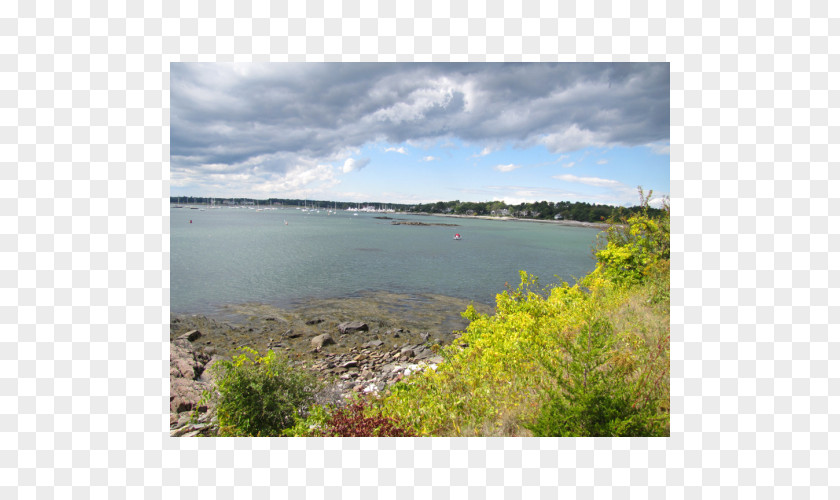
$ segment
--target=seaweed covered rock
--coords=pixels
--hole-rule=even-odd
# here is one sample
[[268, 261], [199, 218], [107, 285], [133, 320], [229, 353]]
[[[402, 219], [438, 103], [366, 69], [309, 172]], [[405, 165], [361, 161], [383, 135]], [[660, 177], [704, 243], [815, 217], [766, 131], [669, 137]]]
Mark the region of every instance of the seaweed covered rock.
[[329, 334], [322, 334], [311, 339], [311, 344], [313, 348], [319, 349], [327, 345], [335, 344], [335, 342]]
[[354, 321], [352, 322], [347, 322], [339, 324], [338, 327], [340, 333], [345, 334], [363, 331], [368, 331], [369, 328], [367, 324], [360, 321]]

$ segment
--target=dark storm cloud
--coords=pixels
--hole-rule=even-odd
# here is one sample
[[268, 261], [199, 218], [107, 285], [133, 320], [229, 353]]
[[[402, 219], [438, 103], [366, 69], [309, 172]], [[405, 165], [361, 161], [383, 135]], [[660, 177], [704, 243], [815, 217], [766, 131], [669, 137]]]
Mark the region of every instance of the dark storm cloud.
[[374, 141], [398, 143], [452, 137], [483, 147], [490, 143], [511, 143], [516, 146], [543, 144], [552, 152], [571, 151], [589, 146], [640, 145], [669, 140], [669, 67], [667, 63], [564, 63], [483, 64], [380, 63], [222, 64], [180, 63], [171, 65], [171, 152], [173, 172], [210, 165], [232, 171], [260, 168], [281, 173], [304, 164], [343, 163], [357, 148]]

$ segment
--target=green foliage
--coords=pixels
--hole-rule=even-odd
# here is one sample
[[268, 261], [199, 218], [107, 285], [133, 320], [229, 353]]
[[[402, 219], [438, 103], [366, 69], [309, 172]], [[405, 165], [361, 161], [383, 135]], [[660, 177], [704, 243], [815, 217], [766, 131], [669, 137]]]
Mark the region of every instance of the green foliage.
[[283, 430], [282, 434], [287, 437], [321, 437], [326, 435], [326, 430], [327, 422], [330, 416], [329, 407], [322, 405], [312, 405], [307, 413], [305, 418], [296, 419], [294, 426]]
[[548, 376], [537, 360], [540, 346], [551, 342], [551, 333], [567, 321], [574, 321], [576, 305], [588, 295], [578, 287], [559, 287], [552, 289], [548, 298], [539, 293], [536, 279], [523, 271], [521, 284], [515, 289], [497, 295], [496, 315], [479, 315], [472, 307], [463, 314], [471, 323], [460, 339], [444, 349], [445, 362], [439, 365], [436, 371], [429, 370], [393, 387], [391, 396], [383, 402], [385, 414], [400, 417], [420, 435], [512, 435], [528, 433], [522, 425], [536, 410], [540, 399], [539, 388]]
[[[411, 212], [436, 213], [470, 215], [521, 217], [546, 220], [553, 220], [556, 216], [563, 220], [570, 220], [588, 222], [606, 222], [609, 218], [618, 219], [642, 211], [641, 207], [628, 208], [569, 201], [553, 202], [544, 201], [514, 205], [509, 205], [501, 201], [485, 202], [463, 202], [456, 200], [454, 201], [422, 204], [404, 207]], [[650, 213], [659, 213], [658, 209], [647, 207]]]
[[648, 208], [649, 192], [640, 209], [605, 233], [605, 241], [597, 251], [598, 268], [575, 285], [564, 284], [541, 290], [535, 277], [521, 271], [520, 284], [497, 295], [495, 315], [480, 315], [471, 306], [462, 315], [471, 322], [461, 338], [442, 350], [446, 362], [393, 386], [391, 394], [380, 402], [384, 415], [399, 418], [419, 435], [486, 435], [633, 436], [663, 436], [669, 434], [670, 319], [669, 314], [669, 211], [655, 212]]
[[[667, 367], [652, 361], [640, 377], [634, 377], [635, 365], [621, 362], [621, 354], [618, 348], [619, 338], [611, 332], [612, 327], [609, 321], [598, 319], [570, 338], [560, 337], [560, 354], [545, 366], [554, 375], [556, 384], [547, 390], [549, 397], [534, 422], [526, 427], [537, 436], [595, 437], [604, 436], [668, 436], [667, 414], [663, 414], [658, 406], [657, 390], [667, 372]], [[654, 373], [658, 376], [654, 380], [650, 375]]]
[[600, 238], [595, 254], [598, 262], [597, 273], [621, 285], [640, 285], [653, 275], [657, 278], [662, 279], [661, 269], [653, 269], [657, 266], [661, 267], [663, 262], [669, 262], [670, 254], [670, 210], [667, 202], [662, 212], [654, 216], [650, 215], [649, 200], [652, 193], [644, 194], [639, 187], [642, 211], [626, 219], [619, 220], [604, 232]]
[[313, 401], [316, 384], [315, 378], [304, 370], [294, 368], [286, 361], [277, 357], [271, 349], [263, 358], [253, 349], [241, 346], [242, 353], [229, 360], [218, 361], [211, 367], [214, 377], [213, 406], [217, 415], [221, 435], [248, 436], [278, 436], [286, 429], [292, 427], [297, 419], [305, 416], [305, 411]]

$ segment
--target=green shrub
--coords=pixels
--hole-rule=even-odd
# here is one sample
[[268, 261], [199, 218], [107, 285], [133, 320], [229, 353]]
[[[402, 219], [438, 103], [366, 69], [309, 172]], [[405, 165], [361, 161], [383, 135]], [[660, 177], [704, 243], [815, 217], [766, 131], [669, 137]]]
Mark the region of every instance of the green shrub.
[[[669, 262], [670, 254], [670, 208], [666, 201], [662, 214], [658, 216], [649, 216], [648, 205], [652, 193], [650, 192], [645, 196], [641, 188], [639, 188], [640, 199], [642, 210], [628, 219], [618, 221], [599, 236], [599, 241], [596, 245], [595, 255], [598, 263], [595, 273], [599, 274], [619, 285], [640, 285], [652, 277], [657, 280], [661, 280], [661, 269], [656, 269], [664, 262]], [[661, 296], [656, 298], [662, 300]]]
[[[667, 367], [652, 357], [640, 376], [635, 373], [636, 364], [626, 362], [619, 344], [619, 339], [611, 330], [611, 322], [602, 319], [586, 325], [580, 332], [570, 338], [560, 337], [560, 355], [545, 367], [554, 375], [556, 384], [547, 390], [548, 398], [534, 422], [525, 426], [537, 436], [595, 437], [600, 436], [668, 436], [668, 414], [661, 412], [659, 395], [668, 373]], [[655, 356], [662, 355], [661, 349]]]
[[307, 410], [314, 400], [316, 381], [314, 377], [304, 370], [292, 367], [287, 361], [279, 358], [271, 350], [261, 358], [253, 348], [241, 347], [242, 353], [230, 360], [217, 361], [212, 367], [214, 388], [210, 396], [217, 417], [221, 435], [246, 436], [277, 436], [295, 424], [296, 420], [305, 416]]
[[578, 309], [580, 321], [565, 323], [574, 328], [556, 334], [557, 344], [546, 344], [541, 364], [552, 375], [553, 383], [545, 386], [546, 398], [535, 420], [526, 426], [538, 436], [669, 436], [669, 415], [670, 337], [669, 333], [670, 271], [670, 229], [668, 204], [661, 216], [651, 217], [648, 212], [649, 193], [645, 197], [640, 187], [641, 212], [608, 229], [601, 238], [600, 248], [595, 253], [598, 262], [596, 270], [578, 282], [591, 292]]
[[444, 362], [439, 365], [436, 371], [426, 370], [391, 388], [391, 395], [383, 401], [384, 414], [399, 418], [420, 435], [445, 436], [466, 436], [529, 435], [522, 423], [530, 421], [541, 399], [538, 388], [550, 377], [538, 361], [540, 353], [556, 342], [552, 332], [571, 328], [579, 322], [579, 307], [590, 296], [579, 287], [564, 285], [551, 289], [547, 298], [534, 277], [522, 271], [520, 286], [497, 295], [495, 315], [478, 314], [472, 306], [462, 315], [471, 322], [459, 340], [443, 349]]
[[321, 437], [326, 436], [326, 425], [330, 415], [328, 406], [317, 404], [311, 406], [305, 417], [296, 420], [294, 426], [284, 429], [283, 435], [287, 437]]

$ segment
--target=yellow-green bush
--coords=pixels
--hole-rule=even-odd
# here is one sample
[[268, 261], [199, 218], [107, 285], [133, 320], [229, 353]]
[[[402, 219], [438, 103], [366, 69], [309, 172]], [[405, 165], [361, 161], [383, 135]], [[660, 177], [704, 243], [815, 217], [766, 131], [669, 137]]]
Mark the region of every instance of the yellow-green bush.
[[[536, 292], [536, 279], [522, 272], [522, 281], [517, 289], [498, 294], [495, 315], [480, 315], [471, 306], [463, 315], [472, 321], [458, 343], [445, 349], [445, 362], [440, 364], [436, 372], [430, 370], [394, 387], [391, 396], [382, 401], [386, 414], [398, 416], [422, 435], [506, 435], [529, 434], [522, 424], [533, 418], [542, 399], [543, 386], [550, 381], [550, 375], [541, 361], [557, 342], [557, 335], [574, 331], [582, 321], [580, 317], [581, 304], [590, 299], [590, 294], [576, 286], [564, 286], [553, 288], [547, 298]], [[457, 346], [462, 343], [469, 345], [464, 350]]]
[[623, 310], [634, 294], [613, 296], [595, 294], [583, 308], [585, 323], [568, 335], [558, 335], [554, 344], [541, 359], [542, 366], [551, 374], [551, 382], [543, 386], [545, 399], [535, 420], [525, 426], [537, 436], [668, 436], [668, 413], [662, 409], [667, 408], [669, 363], [667, 329], [653, 328], [650, 335], [644, 335], [634, 330], [620, 329], [629, 324], [645, 323], [646, 318], [633, 318], [637, 321], [616, 321], [617, 318], [629, 319], [634, 314]]
[[[669, 435], [670, 322], [669, 317], [669, 213], [666, 206], [664, 217], [651, 218], [646, 210], [607, 231], [596, 253], [598, 268], [573, 286], [566, 284], [540, 291], [535, 278], [522, 271], [520, 286], [497, 295], [495, 315], [480, 315], [471, 307], [463, 314], [471, 322], [458, 343], [443, 349], [445, 363], [392, 387], [392, 393], [379, 402], [385, 415], [399, 418], [419, 435], [567, 435], [584, 436], [607, 435]], [[650, 195], [642, 200], [645, 208]]]
[[661, 277], [661, 265], [670, 261], [670, 210], [666, 203], [663, 216], [656, 217], [649, 216], [647, 208], [651, 193], [645, 197], [640, 187], [639, 190], [643, 211], [625, 220], [617, 221], [600, 236], [598, 246], [595, 252], [598, 263], [595, 273], [599, 274], [619, 285], [640, 285], [652, 277]]

